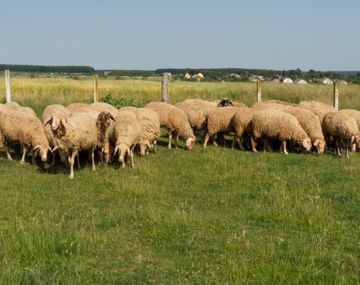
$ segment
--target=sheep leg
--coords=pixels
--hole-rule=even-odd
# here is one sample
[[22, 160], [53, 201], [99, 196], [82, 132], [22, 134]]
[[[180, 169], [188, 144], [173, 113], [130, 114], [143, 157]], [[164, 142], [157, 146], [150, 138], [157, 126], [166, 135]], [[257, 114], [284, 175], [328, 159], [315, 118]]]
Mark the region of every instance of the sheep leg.
[[209, 133], [206, 133], [203, 145], [204, 148], [208, 147], [207, 146], [207, 144], [210, 137]]
[[133, 146], [130, 150], [130, 155], [131, 167], [134, 168], [134, 150], [133, 152], [134, 148]]
[[283, 150], [285, 155], [288, 155], [288, 152], [286, 147], [286, 143], [285, 139], [282, 143]]
[[215, 135], [213, 135], [212, 138], [213, 145], [216, 147], [218, 147], [218, 145], [215, 138]]
[[22, 149], [22, 157], [20, 161], [20, 164], [23, 165], [25, 164], [25, 159], [27, 151], [27, 149], [28, 148], [24, 147]]
[[35, 164], [36, 164], [36, 160], [35, 159], [37, 155], [37, 152], [36, 151], [32, 151], [32, 162], [30, 163]]
[[55, 166], [55, 162], [57, 162], [55, 160], [56, 156], [56, 152], [53, 152], [52, 155], [52, 161], [51, 165], [54, 166]]
[[77, 165], [77, 169], [80, 170], [81, 169], [80, 160], [79, 154], [76, 150]]
[[179, 140], [179, 135], [176, 135], [175, 144], [175, 148], [177, 149], [178, 148]]
[[68, 157], [68, 161], [70, 168], [69, 178], [72, 179], [74, 178], [74, 172], [73, 167], [74, 169], [74, 164], [75, 156], [77, 156], [77, 151], [75, 151]]
[[346, 156], [348, 160], [350, 158], [349, 151], [349, 147], [346, 147]]
[[157, 143], [156, 139], [153, 143], [153, 152], [156, 153], [157, 152], [156, 145], [157, 147]]
[[94, 172], [96, 170], [95, 161], [95, 150], [92, 149], [91, 151], [91, 155], [92, 169]]
[[6, 153], [7, 158], [8, 160], [12, 160], [11, 154], [10, 154], [8, 146], [5, 144], [4, 149]]
[[252, 151], [255, 152], [257, 152], [256, 148], [257, 142], [256, 144], [256, 139], [255, 138], [251, 136], [250, 140], [251, 142]]
[[173, 133], [169, 132], [168, 141], [168, 149], [171, 149], [172, 138], [172, 134]]
[[264, 140], [264, 151], [272, 152], [272, 148], [271, 147], [268, 139], [266, 137]]
[[341, 157], [341, 152], [339, 142], [337, 139], [335, 143], [336, 143], [336, 154]]

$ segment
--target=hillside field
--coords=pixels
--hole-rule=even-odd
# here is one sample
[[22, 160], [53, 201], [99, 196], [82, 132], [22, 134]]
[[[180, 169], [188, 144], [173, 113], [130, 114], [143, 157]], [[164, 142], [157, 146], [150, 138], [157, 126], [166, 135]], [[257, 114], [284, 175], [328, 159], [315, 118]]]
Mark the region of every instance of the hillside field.
[[[119, 169], [117, 164], [106, 167], [99, 164], [96, 172], [92, 172], [89, 164], [83, 159], [81, 171], [75, 170], [75, 180], [69, 180], [65, 168], [60, 165], [19, 165], [18, 161], [6, 161], [4, 152], [0, 152], [0, 284], [360, 284], [360, 153], [354, 153], [350, 159], [338, 159], [331, 150], [325, 155], [291, 153], [287, 156], [276, 152], [270, 153], [241, 151], [237, 149], [210, 146], [203, 150], [200, 139], [194, 150], [186, 152], [183, 148], [168, 150], [164, 135], [159, 142], [158, 152], [143, 158], [135, 156], [135, 168]], [[45, 105], [53, 103], [92, 102], [92, 82], [91, 77], [71, 78], [34, 78], [15, 76], [11, 79], [13, 100], [34, 108], [40, 115]], [[169, 101], [174, 102], [189, 98], [215, 99], [221, 97], [229, 97], [251, 105], [256, 97], [256, 83], [195, 83], [174, 81], [169, 83]], [[160, 98], [160, 80], [130, 80], [100, 79], [100, 97], [107, 96], [131, 98], [138, 106]], [[294, 102], [313, 99], [332, 103], [332, 86], [316, 85], [301, 86], [264, 83], [264, 99], [280, 99]], [[340, 108], [360, 108], [360, 87], [356, 85], [340, 86]], [[5, 86], [2, 78], [0, 86]], [[4, 97], [2, 87], [0, 97]]]

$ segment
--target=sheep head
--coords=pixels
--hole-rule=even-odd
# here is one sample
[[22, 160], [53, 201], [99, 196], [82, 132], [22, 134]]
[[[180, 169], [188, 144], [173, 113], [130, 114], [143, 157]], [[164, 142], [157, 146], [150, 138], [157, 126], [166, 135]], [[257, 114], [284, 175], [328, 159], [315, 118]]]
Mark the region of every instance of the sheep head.
[[47, 161], [47, 155], [49, 150], [51, 150], [49, 146], [36, 145], [32, 150], [33, 151], [39, 152], [41, 159], [43, 162]]
[[114, 153], [114, 157], [118, 151], [119, 153], [119, 161], [121, 165], [122, 168], [126, 167], [125, 166], [125, 156], [127, 153], [129, 157], [131, 155], [129, 146], [128, 146], [125, 144], [118, 144], [120, 145], [116, 145]]
[[99, 128], [103, 127], [108, 128], [110, 125], [112, 119], [115, 123], [115, 118], [110, 114], [112, 113], [106, 112], [101, 112], [98, 116], [96, 123], [97, 127]]
[[189, 137], [188, 139], [187, 137], [186, 144], [186, 149], [191, 150], [195, 144], [195, 138], [193, 137]]
[[54, 132], [54, 133], [62, 130], [65, 134], [65, 130], [67, 126], [67, 120], [64, 116], [58, 117], [60, 116], [52, 116], [47, 119], [43, 122], [44, 127], [48, 124], [50, 124], [52, 132]]
[[223, 98], [219, 101], [218, 106], [219, 107], [233, 106], [233, 104], [229, 98]]
[[326, 144], [324, 140], [318, 139], [316, 139], [313, 144], [317, 150], [318, 153], [320, 154], [324, 153]]
[[305, 151], [310, 151], [312, 146], [311, 139], [309, 137], [305, 138], [302, 142], [302, 146], [307, 150]]

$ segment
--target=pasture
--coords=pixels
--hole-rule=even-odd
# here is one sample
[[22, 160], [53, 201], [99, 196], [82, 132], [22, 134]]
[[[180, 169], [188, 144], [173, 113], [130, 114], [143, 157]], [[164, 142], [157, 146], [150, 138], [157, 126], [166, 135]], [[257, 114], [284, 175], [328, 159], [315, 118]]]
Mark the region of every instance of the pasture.
[[[350, 159], [338, 159], [332, 151], [325, 155], [305, 154], [253, 153], [236, 149], [209, 146], [203, 150], [200, 140], [191, 152], [180, 149], [167, 150], [165, 136], [159, 142], [158, 153], [143, 158], [135, 157], [135, 168], [118, 169], [117, 164], [108, 167], [100, 166], [92, 173], [90, 165], [83, 161], [83, 169], [76, 172], [73, 182], [67, 178], [66, 169], [61, 166], [19, 165], [18, 161], [8, 161], [0, 152], [0, 261], [0, 282], [6, 284], [243, 284], [360, 284], [360, 153], [354, 153]], [[90, 102], [92, 98], [92, 80], [86, 77], [75, 80], [67, 78], [31, 78], [19, 76], [12, 78], [13, 100], [34, 108], [39, 115], [45, 106], [53, 103]], [[249, 104], [254, 103], [256, 87], [254, 83], [170, 82], [169, 97], [171, 102], [192, 98], [215, 99], [221, 97], [229, 97]], [[130, 98], [139, 105], [160, 98], [160, 80], [130, 80], [100, 79], [100, 97], [107, 95]], [[332, 102], [332, 86], [314, 85], [304, 86], [264, 83], [263, 99], [280, 99], [293, 102], [314, 99], [328, 103]], [[360, 87], [355, 85], [340, 86], [340, 108], [360, 108]]]

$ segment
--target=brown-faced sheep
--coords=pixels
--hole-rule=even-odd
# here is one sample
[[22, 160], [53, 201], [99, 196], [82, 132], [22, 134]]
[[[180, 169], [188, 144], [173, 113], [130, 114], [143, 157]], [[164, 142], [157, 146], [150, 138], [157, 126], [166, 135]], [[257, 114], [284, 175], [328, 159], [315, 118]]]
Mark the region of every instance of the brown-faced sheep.
[[145, 108], [149, 108], [156, 112], [159, 116], [160, 120], [160, 125], [168, 130], [169, 136], [168, 148], [171, 149], [171, 144], [172, 136], [176, 135], [176, 146], [179, 137], [183, 138], [186, 142], [186, 146], [190, 151], [195, 143], [195, 137], [192, 130], [188, 120], [187, 116], [184, 111], [170, 104], [163, 102], [151, 102], [146, 105]]

